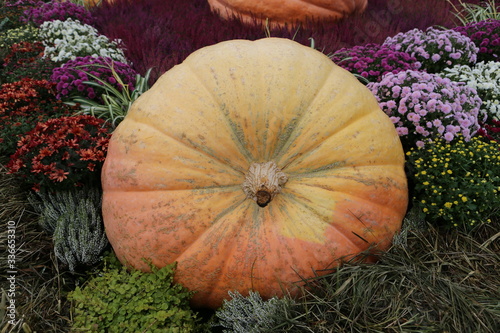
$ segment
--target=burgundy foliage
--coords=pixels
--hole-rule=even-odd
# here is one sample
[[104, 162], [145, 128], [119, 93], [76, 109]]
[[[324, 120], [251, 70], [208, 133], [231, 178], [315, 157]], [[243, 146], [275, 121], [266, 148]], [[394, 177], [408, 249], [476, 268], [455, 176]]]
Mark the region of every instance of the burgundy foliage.
[[[242, 25], [238, 20], [224, 21], [211, 11], [206, 0], [117, 0], [111, 5], [105, 4], [92, 10], [92, 15], [99, 31], [112, 39], [119, 38], [123, 40], [127, 48], [125, 54], [133, 63], [136, 71], [143, 74], [152, 67], [151, 84], [164, 72], [185, 59], [189, 54], [202, 47], [233, 39], [244, 39], [253, 40], [266, 37], [266, 31], [262, 27]], [[305, 45], [311, 45], [310, 38], [314, 39], [314, 44], [317, 49], [327, 54], [332, 53], [341, 48], [370, 43], [381, 43], [388, 37], [415, 28], [424, 29], [435, 24], [450, 28], [456, 25], [456, 19], [447, 0], [425, 0], [415, 1], [393, 0], [370, 0], [367, 9], [363, 14], [355, 15], [335, 23], [322, 23], [312, 22], [306, 26], [290, 29], [282, 28], [269, 31], [270, 36], [293, 39]]]
[[481, 136], [487, 140], [493, 140], [499, 143], [499, 150], [500, 148], [500, 121], [493, 119], [489, 119], [490, 124], [483, 124], [483, 127], [479, 130], [477, 134]]

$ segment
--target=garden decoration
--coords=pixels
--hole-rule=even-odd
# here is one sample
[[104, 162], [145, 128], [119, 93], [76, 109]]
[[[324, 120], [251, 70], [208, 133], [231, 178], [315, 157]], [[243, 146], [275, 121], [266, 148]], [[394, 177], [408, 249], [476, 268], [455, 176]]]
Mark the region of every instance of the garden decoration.
[[255, 41], [233, 40], [200, 49], [166, 73], [134, 103], [126, 117], [113, 133], [102, 173], [103, 197], [103, 218], [108, 238], [117, 256], [124, 264], [148, 271], [150, 262], [158, 268], [177, 261], [176, 281], [196, 292], [192, 300], [194, 306], [217, 308], [232, 289], [248, 295], [248, 290], [257, 290], [265, 299], [288, 291], [296, 295], [295, 282], [315, 275], [369, 249], [373, 252], [387, 249], [405, 214], [408, 198], [402, 145], [391, 121], [380, 109], [374, 96], [352, 74], [338, 66], [320, 52], [287, 39], [267, 38]]
[[367, 0], [314, 0], [298, 1], [290, 0], [286, 1], [278, 0], [208, 0], [211, 9], [225, 19], [236, 18], [247, 24], [260, 24], [269, 23], [271, 27], [288, 25], [292, 26], [298, 23], [305, 23], [310, 20], [331, 21], [338, 20], [355, 13], [360, 13], [364, 11], [367, 5]]

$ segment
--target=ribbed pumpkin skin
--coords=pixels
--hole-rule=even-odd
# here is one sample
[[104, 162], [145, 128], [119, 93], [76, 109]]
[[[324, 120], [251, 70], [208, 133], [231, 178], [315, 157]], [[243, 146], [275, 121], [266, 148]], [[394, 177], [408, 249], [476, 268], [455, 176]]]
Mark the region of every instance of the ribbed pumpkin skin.
[[[315, 275], [317, 270], [335, 267], [343, 257], [350, 257], [372, 246], [379, 250], [388, 249], [393, 236], [400, 228], [407, 206], [407, 188], [402, 147], [392, 122], [380, 109], [373, 95], [353, 76], [319, 52], [287, 39], [268, 38], [255, 41], [234, 40], [200, 49], [159, 78], [152, 88], [138, 99], [112, 136], [102, 174], [104, 221], [108, 238], [121, 262], [139, 269], [149, 270], [144, 258], [159, 267], [177, 261], [176, 281], [197, 292], [192, 300], [193, 306], [217, 308], [230, 290], [237, 290], [244, 294], [250, 289], [257, 290], [264, 298], [282, 294], [282, 287], [296, 293], [293, 283]], [[242, 184], [251, 164], [274, 161], [289, 178], [282, 190], [266, 207], [260, 207], [243, 193]]]
[[225, 19], [236, 17], [247, 24], [264, 23], [268, 17], [270, 26], [283, 26], [287, 23], [292, 25], [298, 22], [306, 23], [310, 19], [325, 21], [323, 20], [334, 21], [354, 13], [362, 13], [366, 8], [367, 4], [367, 0], [208, 0], [211, 9]]

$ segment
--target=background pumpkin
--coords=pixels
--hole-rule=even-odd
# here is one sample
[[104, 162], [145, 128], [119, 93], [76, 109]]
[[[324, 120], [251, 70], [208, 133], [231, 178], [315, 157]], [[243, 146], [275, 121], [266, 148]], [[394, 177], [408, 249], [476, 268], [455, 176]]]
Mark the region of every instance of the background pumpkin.
[[366, 8], [367, 4], [367, 0], [305, 0], [301, 1], [291, 0], [208, 0], [211, 9], [225, 19], [235, 17], [248, 24], [263, 23], [268, 19], [270, 26], [284, 26], [286, 22], [290, 25], [298, 23], [305, 23], [311, 19], [323, 21], [334, 21], [354, 13], [362, 13]]
[[[350, 73], [336, 65], [322, 53], [287, 39], [268, 38], [255, 41], [233, 40], [200, 49], [160, 77], [150, 90], [139, 98], [112, 135], [102, 175], [103, 189], [103, 215], [107, 236], [121, 262], [143, 270], [149, 270], [144, 258], [159, 267], [177, 261], [176, 281], [197, 292], [192, 301], [194, 306], [218, 308], [230, 289], [246, 295], [251, 288], [266, 298], [282, 294], [286, 288], [294, 295], [298, 292], [293, 282], [313, 276], [370, 247], [375, 251], [388, 249], [394, 234], [399, 230], [407, 205], [407, 188], [402, 147], [392, 122], [380, 109], [373, 95]], [[254, 186], [248, 183], [250, 169], [272, 169], [275, 164], [274, 185], [257, 173], [255, 180], [264, 182]], [[246, 195], [253, 190], [267, 192], [270, 202], [257, 204], [265, 195]], [[274, 188], [280, 193], [269, 193]]]

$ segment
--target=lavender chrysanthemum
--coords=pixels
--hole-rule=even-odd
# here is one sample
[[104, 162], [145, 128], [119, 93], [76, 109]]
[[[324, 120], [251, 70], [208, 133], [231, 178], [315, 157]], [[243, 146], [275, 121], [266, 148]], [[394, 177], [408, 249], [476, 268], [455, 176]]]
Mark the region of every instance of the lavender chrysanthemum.
[[456, 65], [470, 65], [476, 63], [477, 59], [478, 48], [470, 38], [454, 30], [442, 30], [431, 27], [424, 31], [415, 29], [389, 37], [384, 41], [383, 45], [394, 47], [394, 50], [406, 52], [415, 57], [422, 65], [421, 69], [431, 73], [436, 73], [441, 72], [444, 68]]
[[387, 114], [395, 125], [405, 149], [415, 146], [423, 146], [425, 139], [443, 138], [447, 141], [452, 141], [460, 132], [467, 142], [479, 128], [480, 109], [482, 102], [475, 90], [463, 83], [450, 81], [450, 79], [426, 72], [408, 70], [395, 74], [391, 73], [384, 75], [380, 82], [370, 83], [367, 86], [376, 97], [382, 110]]

